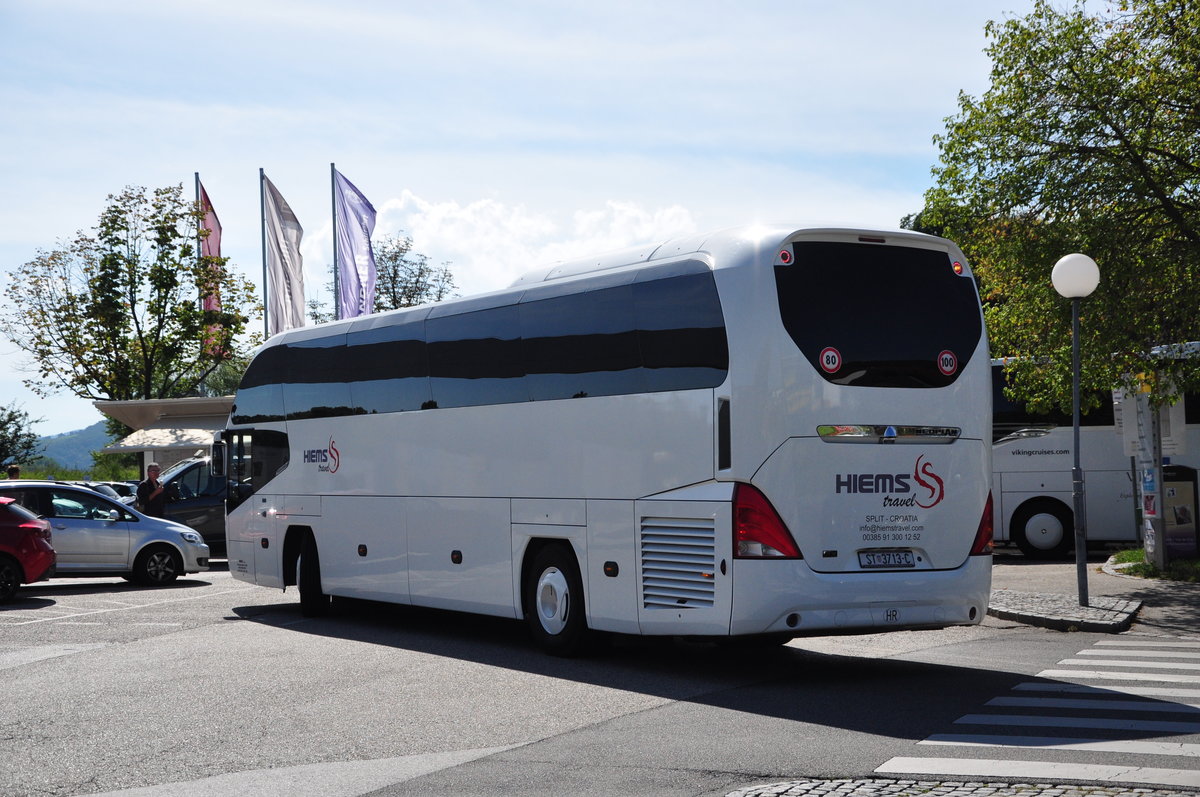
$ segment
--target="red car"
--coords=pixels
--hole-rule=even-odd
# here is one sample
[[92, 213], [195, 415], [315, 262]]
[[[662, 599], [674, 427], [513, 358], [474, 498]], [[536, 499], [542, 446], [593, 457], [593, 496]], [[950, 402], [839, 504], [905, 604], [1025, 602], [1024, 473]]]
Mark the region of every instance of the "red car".
[[30, 583], [47, 578], [52, 574], [56, 563], [56, 554], [51, 544], [51, 528], [49, 522], [39, 517], [8, 497], [0, 496], [0, 604], [11, 600], [22, 583]]

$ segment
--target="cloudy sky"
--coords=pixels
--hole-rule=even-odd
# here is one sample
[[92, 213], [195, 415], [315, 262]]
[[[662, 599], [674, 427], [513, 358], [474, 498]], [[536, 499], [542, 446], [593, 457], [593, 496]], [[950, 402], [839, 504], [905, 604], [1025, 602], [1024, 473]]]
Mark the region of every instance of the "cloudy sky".
[[[107, 195], [129, 185], [156, 187], [183, 182], [189, 197], [198, 171], [224, 225], [222, 254], [257, 284], [262, 280], [258, 169], [263, 168], [300, 218], [307, 286], [323, 300], [332, 256], [329, 166], [333, 162], [379, 209], [376, 237], [405, 232], [434, 263], [449, 262], [463, 295], [501, 288], [538, 265], [688, 233], [754, 222], [833, 222], [895, 228], [903, 215], [920, 209], [937, 153], [932, 142], [962, 91], [977, 95], [987, 87], [985, 22], [1028, 13], [1029, 0], [737, 0], [510, 0], [277, 0], [181, 2], [122, 0], [0, 0], [0, 220], [0, 291], [16, 266], [95, 223]], [[102, 417], [87, 401], [64, 396], [43, 400], [22, 386], [21, 351], [0, 338], [0, 407], [16, 403], [38, 419], [36, 433], [55, 434], [85, 427]]]

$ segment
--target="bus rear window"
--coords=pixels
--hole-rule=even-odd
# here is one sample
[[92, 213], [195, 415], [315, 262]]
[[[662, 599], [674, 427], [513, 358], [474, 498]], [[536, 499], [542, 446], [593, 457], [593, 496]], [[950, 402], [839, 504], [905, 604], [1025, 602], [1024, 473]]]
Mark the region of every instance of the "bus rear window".
[[780, 312], [786, 331], [817, 372], [834, 384], [873, 387], [935, 388], [952, 384], [974, 353], [983, 331], [978, 296], [972, 278], [956, 274], [947, 252], [924, 248], [860, 243], [801, 241], [793, 244], [794, 263], [775, 269]]

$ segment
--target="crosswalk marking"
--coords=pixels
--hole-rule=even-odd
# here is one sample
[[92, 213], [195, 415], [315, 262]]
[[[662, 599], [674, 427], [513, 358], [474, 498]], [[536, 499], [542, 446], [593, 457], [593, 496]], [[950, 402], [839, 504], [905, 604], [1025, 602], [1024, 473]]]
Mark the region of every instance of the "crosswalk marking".
[[1059, 669], [1052, 669], [1039, 672], [1037, 677], [1054, 678], [1073, 678], [1142, 681], [1150, 681], [1180, 683], [1200, 683], [1200, 676], [1192, 675], [1106, 671], [1094, 671]]
[[1154, 669], [1169, 669], [1200, 670], [1200, 663], [1158, 662], [1130, 660], [1117, 660], [1113, 661], [1089, 659], [1065, 659], [1059, 662], [1060, 665], [1078, 664], [1096, 667], [1138, 667]]
[[[1200, 676], [1200, 641], [1132, 639], [1100, 641], [1036, 675], [1042, 681], [1018, 683], [1008, 693], [988, 699], [980, 712], [965, 714], [952, 723], [967, 732], [933, 734], [917, 742], [923, 748], [985, 748], [1014, 751], [1016, 755], [1091, 756], [1087, 761], [898, 756], [874, 770], [879, 774], [936, 775], [957, 777], [1071, 780], [1142, 785], [1200, 787], [1200, 742], [1184, 740], [1200, 738]], [[1139, 766], [1138, 756], [1174, 758], [1186, 766], [1171, 768]], [[1095, 763], [1096, 755], [1103, 755], [1104, 764]]]
[[1090, 649], [1081, 651], [1075, 655], [1084, 656], [1141, 656], [1168, 659], [1172, 658], [1195, 659], [1196, 653], [1189, 650], [1162, 650], [1140, 649]]
[[1115, 639], [1113, 640], [1103, 640], [1096, 643], [1097, 646], [1131, 647], [1144, 647], [1148, 646], [1172, 648], [1181, 648], [1200, 649], [1200, 641], [1176, 641], [1145, 639]]
[[1140, 700], [1051, 698], [1041, 697], [998, 697], [988, 701], [987, 706], [1041, 708], [1094, 709], [1118, 711], [1161, 712], [1165, 713], [1200, 714], [1200, 706], [1171, 702]]
[[986, 747], [1015, 747], [1046, 748], [1058, 750], [1070, 750], [1192, 757], [1200, 758], [1200, 744], [1125, 740], [1112, 740], [1081, 738], [991, 735], [976, 734], [935, 734], [917, 743], [923, 745], [936, 745]]
[[1054, 692], [1109, 695], [1115, 693], [1145, 696], [1165, 696], [1200, 701], [1200, 689], [1192, 689], [1184, 687], [1152, 687], [1119, 685], [1096, 686], [1070, 683], [1052, 682], [1039, 683], [1027, 682], [1012, 687], [1014, 691]]
[[1141, 720], [1121, 718], [1061, 716], [981, 714], [968, 714], [955, 720], [955, 724], [965, 724], [1032, 727], [1060, 727], [1102, 729], [1148, 731], [1155, 731], [1167, 733], [1200, 733], [1200, 723], [1157, 720]]

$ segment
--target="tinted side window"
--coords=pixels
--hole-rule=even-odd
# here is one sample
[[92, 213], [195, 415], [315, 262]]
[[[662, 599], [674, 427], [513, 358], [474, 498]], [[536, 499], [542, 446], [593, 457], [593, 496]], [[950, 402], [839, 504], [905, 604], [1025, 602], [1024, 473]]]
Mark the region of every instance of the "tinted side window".
[[638, 340], [645, 371], [646, 391], [677, 390], [716, 387], [724, 381], [728, 368], [728, 346], [719, 299], [712, 274], [706, 270], [702, 273], [636, 282], [633, 288]]
[[[1072, 413], [1053, 409], [1044, 413], [1031, 413], [1023, 402], [1011, 401], [1005, 394], [1007, 380], [1001, 365], [992, 365], [992, 377], [993, 409], [993, 442], [1022, 429], [1040, 428], [1073, 427]], [[1111, 393], [1097, 393], [1094, 398], [1100, 405], [1081, 415], [1081, 426], [1113, 426], [1115, 419]]]
[[526, 377], [530, 399], [542, 400], [628, 394], [644, 392], [645, 384], [635, 319], [632, 284], [519, 304]]
[[269, 430], [235, 430], [228, 438], [230, 471], [229, 476], [230, 488], [227, 498], [227, 508], [232, 509], [269, 482], [289, 464], [289, 442], [286, 434]]
[[0, 486], [0, 494], [12, 498], [19, 504], [36, 515], [46, 515], [48, 510], [44, 508], [41, 491], [29, 488], [8, 488]]
[[178, 493], [181, 498], [191, 498], [200, 494], [201, 488], [201, 474], [207, 472], [207, 467], [192, 467], [177, 478], [175, 482], [178, 488]]
[[307, 418], [341, 416], [355, 413], [349, 383], [356, 375], [347, 368], [345, 336], [340, 334], [335, 336], [291, 343], [287, 347], [287, 379], [284, 389], [284, 404], [288, 420]]
[[522, 402], [530, 399], [525, 384], [521, 349], [519, 315], [515, 304], [480, 311], [429, 319], [426, 323], [432, 399], [439, 408]]
[[259, 352], [249, 366], [240, 383], [231, 417], [233, 424], [245, 424], [284, 420], [283, 384], [286, 380], [286, 347], [278, 345]]
[[345, 365], [348, 370], [362, 380], [351, 383], [351, 396], [356, 407], [366, 413], [396, 412], [422, 409], [430, 400], [429, 374], [423, 320], [355, 332], [348, 335]]
[[76, 519], [107, 520], [111, 511], [116, 508], [99, 497], [84, 493], [66, 490], [50, 489], [50, 502], [53, 508], [55, 517]]
[[714, 387], [724, 382], [728, 369], [728, 347], [720, 304], [712, 273], [704, 263], [688, 262], [646, 268], [636, 276], [598, 278], [594, 289], [571, 293], [571, 285], [537, 292], [530, 301], [362, 330], [354, 333], [282, 345], [264, 351], [252, 362], [239, 390], [232, 421], [246, 424], [277, 420], [305, 418], [560, 399]]

